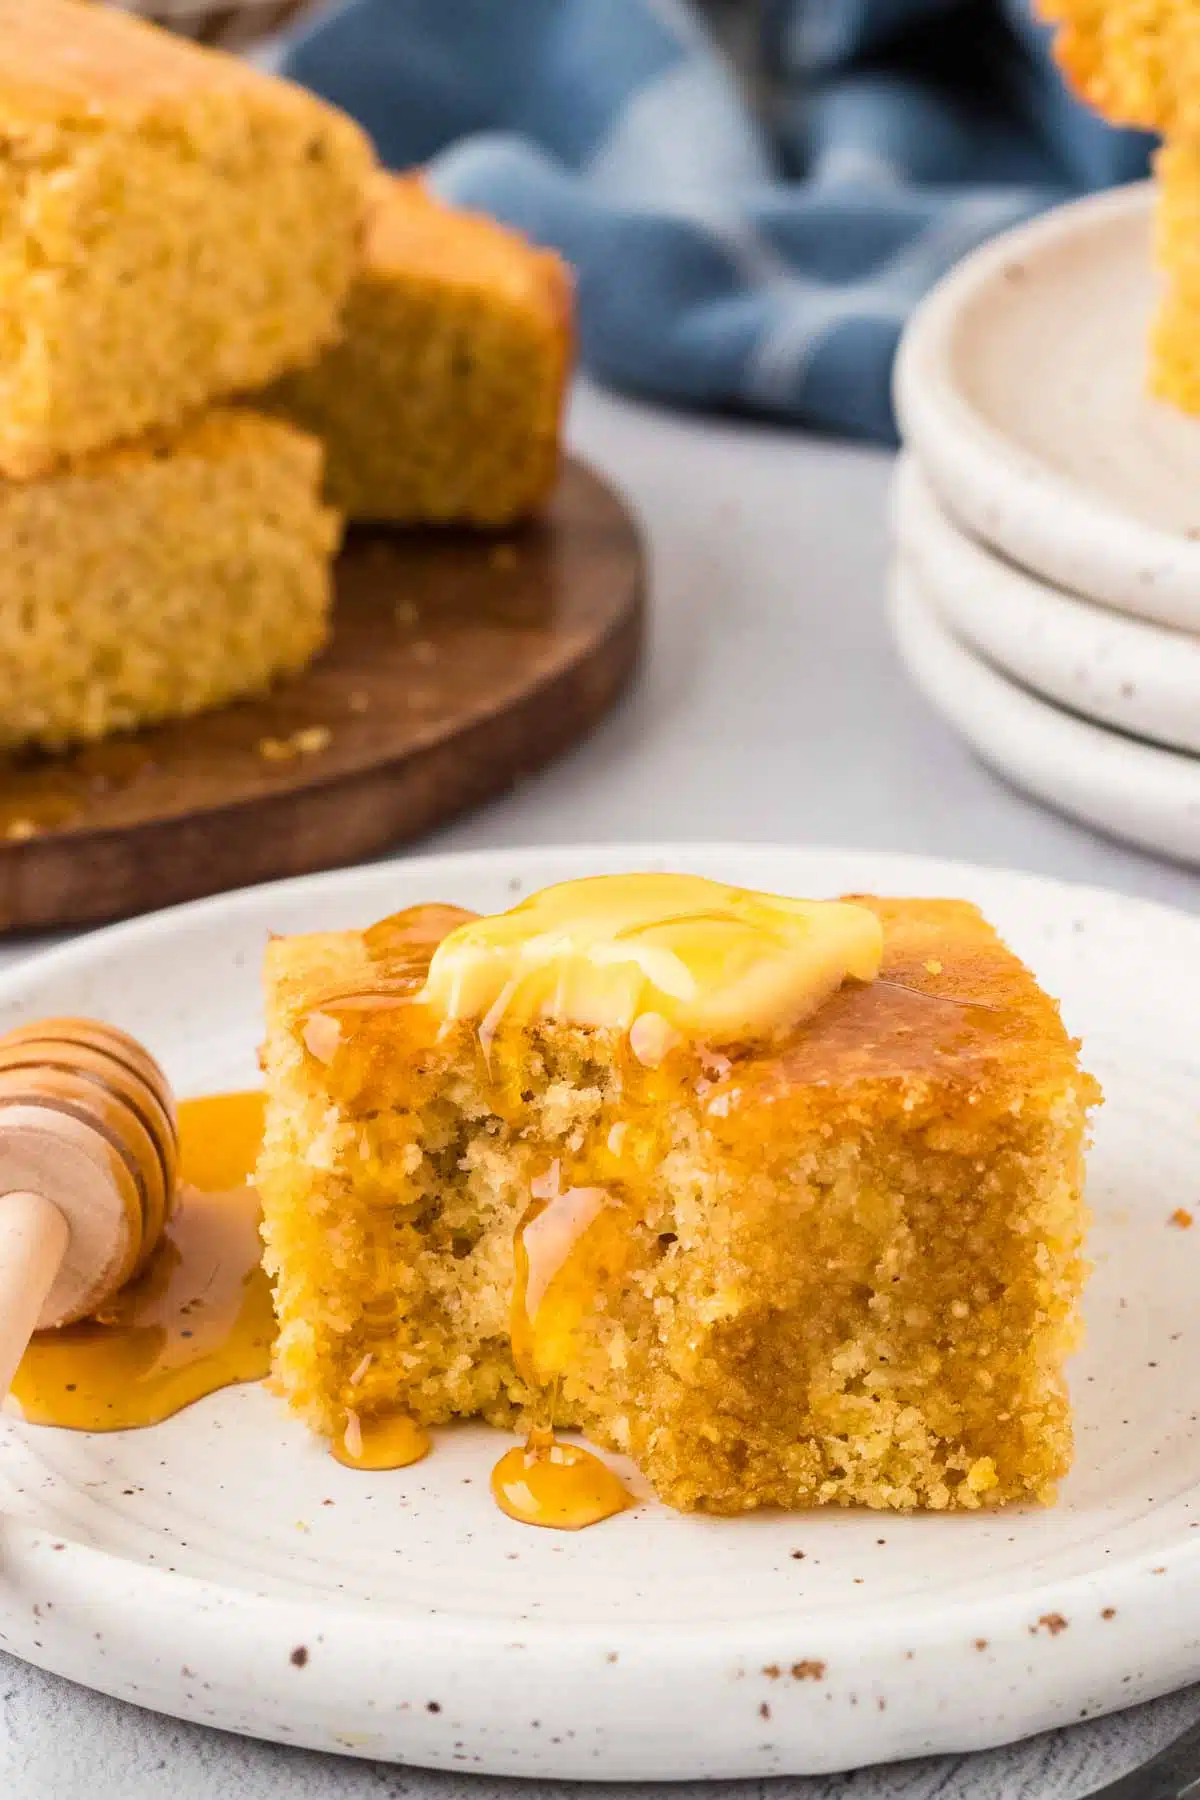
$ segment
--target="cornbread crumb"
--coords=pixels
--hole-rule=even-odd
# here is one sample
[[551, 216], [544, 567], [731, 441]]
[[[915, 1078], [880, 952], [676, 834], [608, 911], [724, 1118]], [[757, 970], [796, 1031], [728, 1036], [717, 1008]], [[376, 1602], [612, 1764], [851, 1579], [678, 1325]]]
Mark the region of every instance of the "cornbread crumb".
[[258, 752], [263, 759], [270, 762], [290, 762], [299, 757], [318, 754], [328, 748], [333, 738], [332, 730], [325, 726], [315, 726], [300, 729], [283, 739], [267, 736], [258, 741]]
[[351, 519], [504, 524], [534, 509], [552, 486], [557, 470], [559, 424], [571, 347], [571, 284], [562, 263], [491, 221], [445, 207], [415, 179], [380, 175], [371, 182], [364, 262], [346, 305], [343, 338], [313, 367], [287, 376], [269, 391], [264, 402], [323, 438], [327, 448], [327, 492]]
[[1194, 1223], [1193, 1213], [1186, 1209], [1181, 1207], [1176, 1209], [1169, 1217], [1168, 1223], [1182, 1230], [1190, 1229]]
[[111, 9], [72, 0], [0, 0], [0, 471], [20, 479], [92, 450], [179, 421], [216, 398], [257, 386], [314, 356], [333, 338], [358, 254], [364, 186], [374, 161], [367, 139], [350, 120], [299, 88]]
[[184, 716], [263, 689], [276, 677], [300, 671], [325, 641], [330, 598], [329, 562], [338, 536], [337, 520], [320, 502], [321, 451], [318, 443], [279, 421], [231, 408], [212, 410], [178, 432], [95, 454], [54, 475], [25, 484], [0, 481], [0, 749], [34, 743], [50, 749], [163, 719]]
[[291, 1404], [319, 1432], [399, 1406], [427, 1425], [462, 1415], [527, 1427], [547, 1404], [518, 1371], [510, 1337], [515, 1234], [531, 1200], [585, 1199], [590, 1209], [557, 1304], [573, 1320], [555, 1420], [633, 1457], [666, 1502], [728, 1514], [764, 1505], [950, 1510], [1051, 1498], [1071, 1459], [1071, 1421], [1062, 1363], [1078, 1340], [1086, 1214], [1081, 1195], [1086, 1110], [1099, 1098], [1052, 1003], [971, 906], [953, 901], [866, 899], [885, 927], [882, 979], [846, 986], [783, 1042], [726, 1046], [718, 1059], [684, 1042], [647, 1070], [617, 1033], [544, 1023], [489, 1029], [485, 1058], [470, 1024], [442, 1025], [415, 1000], [434, 945], [462, 916], [441, 908], [420, 952], [385, 929], [274, 939], [267, 949], [266, 1134], [257, 1176], [279, 1324], [274, 1377]]

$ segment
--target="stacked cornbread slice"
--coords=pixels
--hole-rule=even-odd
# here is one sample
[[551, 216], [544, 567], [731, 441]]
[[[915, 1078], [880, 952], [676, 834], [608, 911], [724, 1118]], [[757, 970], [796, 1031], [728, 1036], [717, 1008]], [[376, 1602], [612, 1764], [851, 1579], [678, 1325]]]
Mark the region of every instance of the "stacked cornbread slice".
[[315, 357], [334, 338], [357, 261], [365, 184], [374, 161], [367, 140], [349, 120], [300, 90], [130, 19], [74, 0], [0, 1], [0, 744], [58, 745], [219, 703], [304, 665], [326, 635], [337, 520], [321, 501], [321, 446], [293, 427], [242, 408], [214, 405]]
[[462, 522], [485, 526], [504, 525], [532, 510], [546, 496], [557, 474], [559, 427], [572, 344], [570, 279], [562, 261], [488, 219], [445, 206], [417, 178], [379, 174], [371, 181], [362, 261], [345, 308], [342, 336], [315, 365], [286, 375], [270, 392], [267, 403], [326, 443], [328, 497], [354, 519], [396, 522]]
[[1191, 0], [1043, 0], [1043, 12], [1061, 25], [1057, 49], [1063, 67], [1082, 95], [1113, 122], [1161, 132], [1166, 140], [1155, 165], [1159, 183], [1157, 246], [1165, 283], [1151, 339], [1151, 383], [1158, 395], [1192, 412], [1200, 412], [1200, 134], [1200, 11]]

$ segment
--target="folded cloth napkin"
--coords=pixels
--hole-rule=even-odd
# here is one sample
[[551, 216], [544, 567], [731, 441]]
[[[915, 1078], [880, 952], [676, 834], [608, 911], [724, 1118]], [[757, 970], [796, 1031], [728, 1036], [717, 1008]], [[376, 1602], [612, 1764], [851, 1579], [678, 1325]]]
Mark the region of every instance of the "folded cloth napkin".
[[959, 256], [990, 235], [1069, 195], [1145, 173], [1148, 139], [1107, 129], [1066, 94], [1026, 0], [745, 0], [735, 26], [757, 7], [757, 65], [739, 76], [718, 51], [701, 15], [678, 0], [351, 0], [296, 39], [284, 57], [285, 71], [359, 117], [392, 167], [425, 162], [444, 197], [488, 212], [561, 252], [577, 271], [582, 359], [597, 375], [623, 387], [699, 406], [746, 409], [865, 438], [894, 438], [889, 372], [898, 335], [913, 304]]

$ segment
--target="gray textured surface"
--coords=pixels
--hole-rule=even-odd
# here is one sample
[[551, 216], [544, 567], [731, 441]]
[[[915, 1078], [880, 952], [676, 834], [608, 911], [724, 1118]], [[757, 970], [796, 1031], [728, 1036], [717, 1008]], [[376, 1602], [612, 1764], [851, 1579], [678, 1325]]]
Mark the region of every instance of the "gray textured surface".
[[[983, 770], [908, 688], [882, 628], [888, 458], [749, 425], [702, 422], [639, 408], [584, 391], [572, 419], [576, 446], [619, 480], [645, 520], [653, 570], [654, 619], [647, 667], [635, 691], [591, 742], [546, 774], [435, 840], [443, 848], [593, 840], [695, 838], [870, 845], [1021, 867], [1198, 908], [1200, 878], [1121, 849], [1025, 801]], [[412, 1792], [437, 1800], [509, 1800], [521, 1784], [385, 1768], [239, 1740], [143, 1713], [0, 1657], [0, 1795], [6, 1800], [217, 1800], [353, 1800]], [[920, 1763], [820, 1781], [765, 1784], [803, 1800], [1072, 1800], [1137, 1764], [1200, 1715], [1200, 1689], [1121, 1716], [971, 1759]], [[755, 1797], [764, 1784], [747, 1782], [722, 1791]]]

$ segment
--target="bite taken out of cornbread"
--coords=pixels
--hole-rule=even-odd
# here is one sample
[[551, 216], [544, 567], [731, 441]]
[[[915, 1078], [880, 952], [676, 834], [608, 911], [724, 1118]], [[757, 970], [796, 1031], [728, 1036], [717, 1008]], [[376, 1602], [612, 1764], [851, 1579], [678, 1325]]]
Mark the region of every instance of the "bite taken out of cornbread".
[[359, 252], [363, 188], [374, 157], [357, 125], [302, 90], [103, 6], [72, 0], [0, 0], [0, 473], [28, 478], [94, 448], [178, 421], [215, 398], [258, 386], [315, 355], [333, 338]]
[[35, 483], [0, 482], [0, 749], [32, 744], [52, 749], [163, 719], [191, 714], [266, 688], [274, 678], [301, 670], [326, 640], [331, 596], [330, 566], [340, 524], [322, 500], [320, 443], [283, 423], [240, 408], [220, 408], [201, 415], [180, 430], [91, 455]]
[[377, 175], [371, 183], [363, 261], [345, 309], [342, 338], [314, 366], [283, 378], [265, 402], [325, 440], [329, 498], [355, 520], [503, 525], [533, 510], [547, 495], [557, 473], [560, 419], [572, 348], [571, 280], [559, 259], [486, 218], [452, 209], [438, 201], [417, 178]]
[[399, 1410], [426, 1424], [477, 1415], [500, 1426], [578, 1425], [599, 1445], [631, 1454], [665, 1502], [729, 1514], [768, 1504], [950, 1509], [1052, 1497], [1073, 1449], [1063, 1360], [1078, 1341], [1085, 1213], [1081, 1190], [1087, 1109], [1099, 1098], [1051, 1001], [972, 906], [958, 901], [860, 898], [849, 904], [788, 901], [685, 876], [605, 877], [547, 890], [504, 916], [479, 921], [450, 907], [418, 907], [363, 931], [274, 939], [267, 952], [266, 1137], [258, 1175], [279, 1323], [275, 1376], [293, 1407], [326, 1435]]

